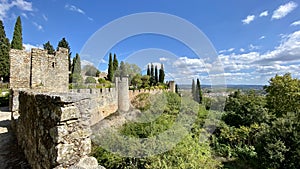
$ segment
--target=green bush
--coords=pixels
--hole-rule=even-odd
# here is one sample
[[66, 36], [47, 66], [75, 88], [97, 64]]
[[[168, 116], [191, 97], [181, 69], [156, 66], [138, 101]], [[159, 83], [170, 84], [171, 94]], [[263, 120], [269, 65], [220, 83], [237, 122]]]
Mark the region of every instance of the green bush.
[[[8, 90], [4, 90], [0, 89], [0, 106], [8, 106], [9, 104], [9, 95], [10, 95]], [[4, 95], [2, 94], [4, 91], [5, 94]]]
[[[166, 92], [162, 94], [153, 96], [148, 94], [141, 94], [136, 97], [134, 103], [146, 101], [146, 103], [139, 106], [140, 109], [143, 110], [142, 115], [138, 117], [137, 122], [128, 122], [119, 128], [119, 132], [123, 135], [133, 138], [158, 138], [161, 133], [165, 132], [174, 134], [175, 133], [184, 133], [182, 129], [187, 129], [192, 126], [179, 126], [175, 123], [181, 122], [185, 125], [188, 118], [192, 118], [196, 119], [194, 126], [199, 131], [201, 127], [198, 126], [201, 121], [203, 125], [203, 119], [206, 113], [207, 114], [206, 110], [202, 107], [198, 113], [199, 104], [189, 99], [181, 98], [175, 93]], [[174, 169], [172, 168], [206, 168], [208, 169], [221, 167], [221, 163], [215, 160], [211, 152], [208, 142], [202, 143], [199, 142], [199, 134], [202, 132], [195, 132], [184, 135], [180, 142], [177, 144], [172, 143], [174, 138], [164, 137], [174, 147], [168, 151], [155, 155], [142, 158], [124, 157], [107, 151], [100, 147], [95, 146], [92, 155], [97, 158], [99, 163], [109, 169], [116, 168], [118, 169], [129, 168], [157, 169], [166, 168]], [[138, 147], [146, 147], [157, 144], [157, 142], [151, 142], [146, 145], [139, 143], [125, 148], [129, 150], [134, 150]], [[120, 143], [117, 137], [114, 139], [110, 139], [109, 144], [114, 145], [113, 143]], [[180, 114], [183, 112], [189, 114], [185, 116]], [[138, 152], [143, 154], [148, 152]]]
[[88, 83], [96, 83], [96, 81], [94, 77], [87, 77], [85, 80], [86, 85]]

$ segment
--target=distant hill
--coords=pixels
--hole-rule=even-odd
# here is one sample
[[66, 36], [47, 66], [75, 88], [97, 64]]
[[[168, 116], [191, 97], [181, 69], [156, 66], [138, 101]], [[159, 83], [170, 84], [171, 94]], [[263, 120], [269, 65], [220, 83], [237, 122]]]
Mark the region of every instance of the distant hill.
[[[262, 90], [264, 86], [265, 85], [230, 85], [230, 84], [226, 86], [227, 88], [234, 89], [240, 89], [244, 90], [247, 89]], [[185, 85], [178, 85], [179, 88], [182, 89], [186, 90], [191, 89], [191, 85], [187, 85], [183, 84]], [[213, 86], [209, 85], [201, 85], [201, 88], [206, 89], [206, 88], [210, 88]], [[219, 86], [214, 86], [217, 87]]]

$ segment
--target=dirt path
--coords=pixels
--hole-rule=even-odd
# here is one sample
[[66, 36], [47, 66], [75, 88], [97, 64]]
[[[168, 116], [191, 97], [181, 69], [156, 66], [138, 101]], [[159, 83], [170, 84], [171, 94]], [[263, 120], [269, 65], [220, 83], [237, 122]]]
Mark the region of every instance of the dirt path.
[[8, 111], [8, 107], [0, 107], [0, 169], [30, 169], [30, 168], [25, 158], [23, 153], [17, 145], [17, 141], [13, 133], [12, 132], [10, 125], [11, 120], [10, 119], [11, 113]]

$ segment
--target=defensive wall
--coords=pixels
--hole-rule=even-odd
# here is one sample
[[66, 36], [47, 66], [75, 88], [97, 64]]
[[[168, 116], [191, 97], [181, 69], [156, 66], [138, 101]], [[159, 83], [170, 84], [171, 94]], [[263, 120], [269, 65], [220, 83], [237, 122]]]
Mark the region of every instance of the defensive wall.
[[130, 107], [130, 101], [136, 96], [141, 93], [157, 94], [163, 90], [128, 90], [128, 77], [116, 78], [116, 88], [92, 89], [68, 89], [68, 50], [61, 48], [53, 55], [49, 55], [46, 51], [39, 49], [33, 49], [29, 52], [18, 50], [11, 50], [10, 54], [11, 66], [10, 71], [11, 75], [10, 80], [11, 95], [10, 108], [12, 112], [12, 124], [19, 144], [23, 150], [28, 161], [33, 169], [60, 168], [102, 168], [98, 164], [96, 159], [88, 156], [91, 151], [91, 127], [113, 113], [118, 111], [122, 113], [128, 111]]

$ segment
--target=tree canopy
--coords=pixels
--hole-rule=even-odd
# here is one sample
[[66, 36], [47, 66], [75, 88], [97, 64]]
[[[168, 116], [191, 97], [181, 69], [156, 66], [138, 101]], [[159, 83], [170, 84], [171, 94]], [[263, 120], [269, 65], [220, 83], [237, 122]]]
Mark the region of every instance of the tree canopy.
[[55, 49], [54, 48], [51, 44], [50, 41], [47, 41], [44, 45], [43, 43], [43, 48], [48, 51], [48, 54], [54, 54], [55, 53]]
[[22, 32], [22, 28], [21, 19], [19, 15], [16, 21], [13, 34], [13, 38], [11, 44], [11, 48], [13, 49], [17, 49], [22, 50], [23, 48], [23, 43]]
[[0, 19], [0, 78], [3, 78], [4, 81], [8, 81], [9, 80], [10, 68], [9, 53], [10, 49], [10, 45], [9, 40], [6, 36], [6, 35], [3, 23]]
[[69, 71], [72, 71], [71, 55], [72, 53], [71, 54], [71, 49], [69, 44], [67, 40], [66, 40], [64, 36], [58, 43], [57, 47], [57, 51], [59, 47], [62, 47], [68, 49], [68, 55], [69, 67]]

